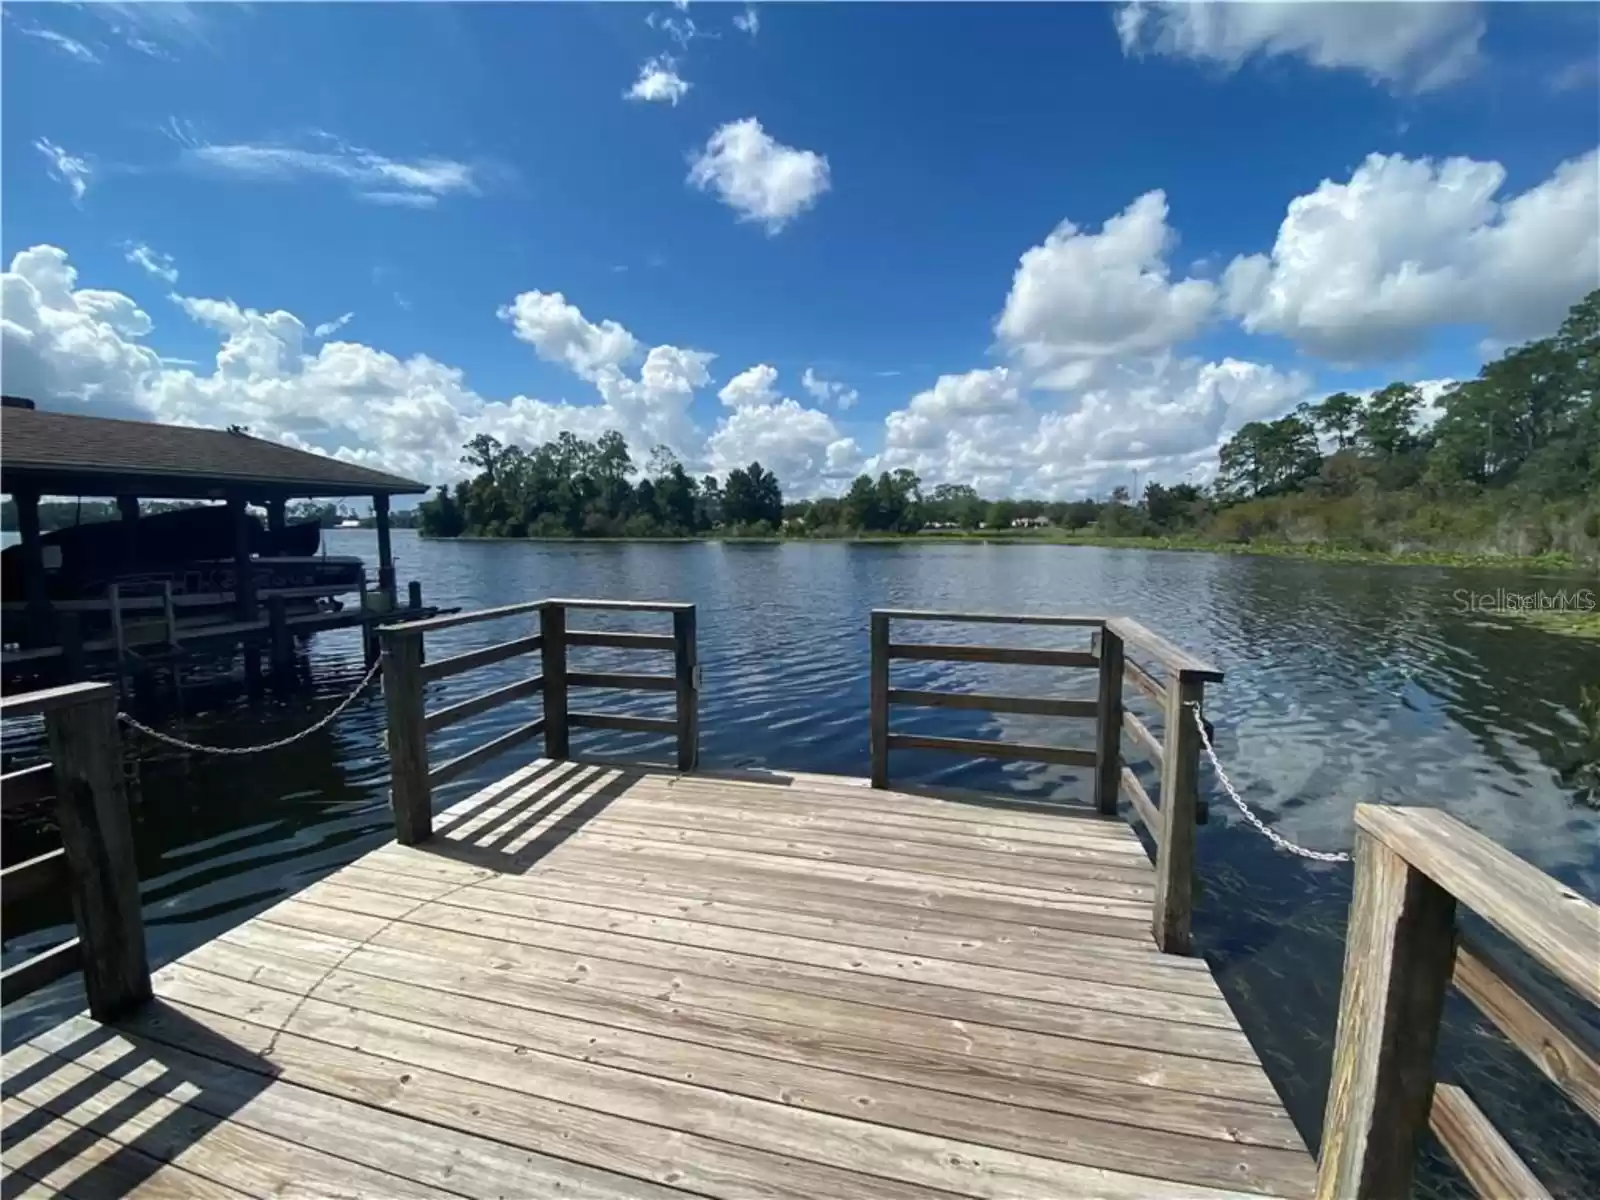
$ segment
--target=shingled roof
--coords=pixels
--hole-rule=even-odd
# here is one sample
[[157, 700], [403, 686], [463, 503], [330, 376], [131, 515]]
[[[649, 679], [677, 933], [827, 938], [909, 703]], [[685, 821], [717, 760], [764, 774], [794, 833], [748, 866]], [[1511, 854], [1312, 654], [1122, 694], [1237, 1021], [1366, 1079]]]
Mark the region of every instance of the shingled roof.
[[132, 494], [152, 498], [205, 498], [240, 492], [250, 499], [423, 493], [427, 486], [405, 478], [293, 448], [244, 433], [41, 411], [17, 405], [9, 399], [0, 410], [0, 491], [13, 492], [19, 488], [51, 494], [104, 495]]

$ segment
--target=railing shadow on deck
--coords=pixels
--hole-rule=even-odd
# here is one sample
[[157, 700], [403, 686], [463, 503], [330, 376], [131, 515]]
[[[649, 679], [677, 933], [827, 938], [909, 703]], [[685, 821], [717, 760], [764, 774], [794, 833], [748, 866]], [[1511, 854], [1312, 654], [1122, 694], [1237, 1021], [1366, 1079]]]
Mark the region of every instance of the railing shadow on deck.
[[[116, 1025], [101, 1025], [77, 1017], [7, 1056], [15, 1064], [0, 1085], [9, 1118], [0, 1134], [7, 1166], [4, 1195], [11, 1196], [37, 1185], [83, 1196], [121, 1196], [141, 1192], [158, 1171], [171, 1170], [184, 1153], [230, 1120], [276, 1079], [278, 1068], [249, 1049], [229, 1041], [162, 1000], [151, 1000], [133, 1017]], [[142, 1028], [160, 1029], [162, 1041], [141, 1035]], [[72, 1172], [71, 1183], [57, 1187], [63, 1170]], [[173, 1049], [167, 1040], [189, 1049]]]
[[526, 873], [652, 772], [645, 769], [589, 763], [541, 761], [449, 809], [431, 837], [415, 846], [418, 850], [503, 874]]

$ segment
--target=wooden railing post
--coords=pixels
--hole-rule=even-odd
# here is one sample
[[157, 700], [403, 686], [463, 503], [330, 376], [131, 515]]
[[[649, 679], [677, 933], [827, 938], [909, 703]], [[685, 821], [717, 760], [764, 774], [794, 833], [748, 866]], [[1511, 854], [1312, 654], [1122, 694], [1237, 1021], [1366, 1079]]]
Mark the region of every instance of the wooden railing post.
[[697, 648], [697, 610], [692, 606], [673, 611], [674, 657], [674, 670], [676, 686], [677, 764], [680, 771], [692, 771], [698, 765], [698, 710], [699, 674]]
[[294, 658], [294, 642], [287, 621], [287, 600], [282, 594], [274, 594], [267, 599], [271, 661], [274, 673], [282, 672], [286, 675], [292, 669]]
[[1331, 1083], [1326, 1107], [1316, 1195], [1321, 1200], [1374, 1200], [1409, 1195], [1417, 1145], [1428, 1125], [1434, 1087], [1433, 1062], [1446, 989], [1452, 975], [1455, 950], [1455, 897], [1359, 827], [1355, 839], [1355, 870]]
[[422, 669], [423, 634], [403, 627], [385, 627], [379, 630], [382, 646], [382, 672], [388, 728], [388, 744], [391, 762], [391, 798], [397, 841], [403, 844], [417, 844], [430, 836], [432, 831], [431, 797], [425, 724]]
[[1190, 953], [1194, 878], [1194, 852], [1200, 740], [1190, 705], [1198, 706], [1203, 702], [1204, 682], [1178, 670], [1168, 682], [1164, 715], [1164, 738], [1160, 794], [1160, 830], [1157, 853], [1157, 877], [1153, 922], [1154, 938], [1159, 948], [1166, 953], [1186, 954]]
[[1103, 814], [1114, 815], [1117, 809], [1121, 761], [1121, 739], [1123, 715], [1122, 695], [1124, 666], [1124, 647], [1121, 637], [1109, 629], [1101, 629], [1099, 637], [1099, 670], [1096, 749], [1095, 800], [1097, 809]]
[[59, 819], [89, 1010], [94, 1019], [109, 1022], [137, 1007], [152, 995], [141, 910], [132, 823], [125, 791], [115, 689], [103, 684], [76, 702], [45, 713], [47, 742], [53, 768]]
[[874, 611], [870, 617], [869, 709], [870, 783], [873, 788], [884, 789], [888, 786], [888, 706], [889, 677], [888, 650], [890, 637], [889, 616], [885, 613]]
[[566, 608], [557, 602], [547, 602], [540, 611], [541, 653], [543, 684], [544, 737], [547, 758], [564, 760], [569, 754], [569, 737], [567, 693]]

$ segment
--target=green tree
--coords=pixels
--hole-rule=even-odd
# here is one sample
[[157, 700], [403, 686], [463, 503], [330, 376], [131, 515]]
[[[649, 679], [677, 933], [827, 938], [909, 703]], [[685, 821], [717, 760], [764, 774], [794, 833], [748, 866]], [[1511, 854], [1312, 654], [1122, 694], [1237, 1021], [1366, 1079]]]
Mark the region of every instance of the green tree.
[[1219, 458], [1219, 485], [1224, 495], [1255, 496], [1290, 490], [1317, 471], [1321, 460], [1314, 428], [1297, 414], [1291, 414], [1272, 422], [1249, 422], [1221, 447]]
[[491, 485], [495, 483], [498, 464], [504, 449], [500, 441], [491, 435], [479, 433], [466, 444], [461, 461], [465, 465], [477, 467], [482, 474], [486, 476]]
[[749, 468], [730, 470], [724, 490], [722, 507], [725, 521], [731, 525], [748, 527], [763, 526], [775, 530], [781, 527], [783, 505], [781, 489], [775, 475], [761, 467], [758, 461], [751, 463]]
[[1389, 385], [1371, 396], [1361, 409], [1357, 421], [1357, 442], [1366, 452], [1381, 457], [1394, 457], [1408, 452], [1417, 447], [1415, 425], [1423, 400], [1420, 390], [1409, 384], [1397, 382]]
[[985, 526], [991, 530], [1000, 530], [1009, 529], [1017, 514], [1017, 507], [1015, 502], [1009, 499], [1000, 499], [989, 504], [985, 519]]
[[985, 504], [974, 487], [964, 484], [941, 483], [935, 487], [931, 499], [923, 497], [923, 515], [926, 522], [938, 522], [944, 524], [955, 524], [965, 529], [976, 529], [982, 524], [986, 509]]
[[909, 469], [901, 468], [892, 473], [882, 472], [874, 485], [876, 500], [872, 515], [875, 523], [862, 526], [872, 531], [908, 533], [921, 529], [922, 519], [920, 513], [920, 478]]
[[419, 529], [425, 535], [435, 537], [458, 537], [465, 531], [465, 524], [461, 508], [446, 486], [439, 485], [433, 498], [426, 499], [419, 504]]
[[1334, 437], [1336, 449], [1344, 449], [1354, 445], [1362, 404], [1360, 398], [1343, 391], [1332, 394], [1308, 409], [1310, 421], [1319, 432]]
[[845, 523], [855, 530], [874, 530], [882, 527], [879, 512], [880, 496], [878, 490], [870, 475], [864, 474], [857, 476], [843, 500], [843, 512]]
[[1167, 487], [1152, 481], [1145, 489], [1143, 507], [1151, 524], [1163, 530], [1192, 529], [1205, 514], [1206, 507], [1198, 487], [1189, 483], [1181, 483]]
[[1435, 427], [1429, 474], [1434, 481], [1464, 481], [1491, 488], [1515, 483], [1533, 493], [1552, 497], [1576, 494], [1594, 486], [1594, 473], [1600, 460], [1595, 411], [1600, 372], [1600, 290], [1576, 304], [1555, 335], [1517, 348], [1483, 367], [1477, 378], [1459, 385], [1440, 398], [1442, 414]]
[[701, 482], [699, 495], [696, 506], [696, 528], [703, 530], [710, 530], [721, 526], [724, 521], [724, 495], [722, 486], [714, 475], [707, 474]]

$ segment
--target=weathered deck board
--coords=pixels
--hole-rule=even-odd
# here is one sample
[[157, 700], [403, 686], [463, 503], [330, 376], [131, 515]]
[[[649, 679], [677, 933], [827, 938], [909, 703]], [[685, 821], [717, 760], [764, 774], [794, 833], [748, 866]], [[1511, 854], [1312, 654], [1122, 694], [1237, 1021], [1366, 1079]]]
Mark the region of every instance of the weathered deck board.
[[156, 1003], [111, 1028], [77, 1017], [6, 1054], [6, 1187], [17, 1194], [420, 1196], [912, 1196], [1183, 1198], [1310, 1195], [1315, 1167], [1203, 961], [1159, 954], [1149, 936], [1153, 873], [1133, 832], [1119, 822], [1039, 805], [879, 791], [824, 777], [719, 778], [541, 760], [438, 815], [433, 839], [414, 846], [387, 845], [155, 973]]

